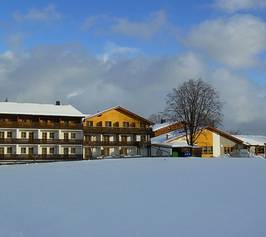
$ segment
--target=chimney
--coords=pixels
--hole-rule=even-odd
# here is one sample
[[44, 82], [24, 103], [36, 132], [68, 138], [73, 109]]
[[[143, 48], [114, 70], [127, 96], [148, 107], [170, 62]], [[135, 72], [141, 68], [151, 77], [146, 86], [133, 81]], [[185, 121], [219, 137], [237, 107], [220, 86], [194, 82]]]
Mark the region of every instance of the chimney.
[[61, 104], [60, 101], [56, 101], [55, 105], [59, 106]]

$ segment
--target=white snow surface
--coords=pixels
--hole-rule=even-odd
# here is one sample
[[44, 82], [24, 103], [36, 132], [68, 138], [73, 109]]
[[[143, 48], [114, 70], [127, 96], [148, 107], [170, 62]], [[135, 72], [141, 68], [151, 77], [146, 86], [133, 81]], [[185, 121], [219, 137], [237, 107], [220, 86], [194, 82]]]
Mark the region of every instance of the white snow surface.
[[27, 103], [5, 102], [0, 102], [0, 114], [10, 114], [31, 115], [35, 115], [56, 116], [62, 116], [81, 117], [85, 117], [81, 112], [71, 105], [58, 105], [48, 104], [28, 103]]
[[104, 160], [24, 165], [0, 166], [0, 173], [0, 237], [56, 237], [60, 236], [69, 237], [89, 236], [98, 237], [110, 236], [121, 237], [170, 237], [174, 236], [191, 237], [259, 237], [266, 236], [265, 220], [266, 216], [266, 184], [266, 160], [258, 159], [213, 159], [209, 160], [197, 158], [160, 158], [156, 159], [148, 158], [144, 159]]

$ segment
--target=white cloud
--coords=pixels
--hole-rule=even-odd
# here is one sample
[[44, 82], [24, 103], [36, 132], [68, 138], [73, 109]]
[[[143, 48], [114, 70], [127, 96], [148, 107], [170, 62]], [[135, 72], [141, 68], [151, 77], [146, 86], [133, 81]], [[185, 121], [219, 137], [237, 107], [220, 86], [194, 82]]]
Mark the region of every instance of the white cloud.
[[126, 47], [118, 45], [112, 42], [108, 42], [105, 46], [104, 48], [104, 52], [100, 54], [99, 54], [98, 58], [104, 62], [102, 63], [112, 62], [120, 59], [121, 57], [122, 59], [134, 57], [140, 54], [141, 52], [139, 49], [130, 47]]
[[208, 20], [195, 27], [190, 33], [187, 42], [188, 45], [200, 50], [217, 61], [233, 68], [244, 68], [254, 66], [258, 64], [259, 54], [266, 50], [266, 23], [259, 18], [249, 15], [236, 15], [229, 18], [225, 18], [213, 20]]
[[134, 37], [142, 39], [149, 39], [162, 30], [168, 23], [166, 12], [162, 10], [161, 10], [150, 14], [150, 15], [146, 20], [142, 21], [131, 21], [127, 19], [123, 18], [117, 19], [116, 23], [112, 26], [112, 31], [116, 33], [122, 34], [122, 35]]
[[58, 20], [61, 18], [61, 14], [56, 10], [55, 6], [50, 4], [50, 5], [47, 6], [43, 8], [37, 9], [38, 8], [33, 8], [29, 10], [25, 13], [24, 14], [18, 11], [13, 14], [13, 18], [17, 21], [19, 22], [24, 21], [39, 21], [46, 22], [51, 21]]
[[215, 5], [218, 8], [227, 12], [235, 12], [245, 10], [255, 9], [266, 8], [266, 1], [264, 0], [216, 0]]
[[84, 30], [92, 31], [98, 34], [116, 34], [128, 37], [137, 38], [137, 39], [146, 40], [150, 39], [162, 32], [166, 32], [172, 34], [176, 34], [176, 29], [171, 24], [168, 20], [166, 12], [163, 10], [158, 10], [160, 11], [153, 12], [144, 20], [135, 21], [125, 18], [106, 15], [101, 14], [101, 15], [90, 16], [85, 19], [83, 23], [81, 28]]
[[[237, 76], [225, 69], [216, 69], [212, 71], [204, 64], [203, 60], [192, 52], [172, 57], [161, 57], [153, 58], [142, 55], [137, 55], [133, 57], [122, 57], [109, 63], [103, 63], [101, 59], [93, 55], [87, 54], [85, 49], [68, 45], [64, 46], [50, 46], [33, 49], [20, 54], [8, 51], [0, 56], [0, 73], [1, 83], [0, 94], [3, 101], [7, 96], [9, 100], [53, 103], [58, 99], [65, 103], [73, 104], [85, 113], [92, 113], [110, 106], [119, 105], [127, 107], [132, 110], [145, 116], [164, 109], [165, 103], [165, 96], [171, 89], [187, 79], [200, 77], [207, 79], [217, 87], [221, 94], [221, 98], [226, 102], [224, 111], [226, 127], [232, 127], [245, 131], [266, 128], [258, 124], [266, 119], [265, 102], [265, 87], [254, 84], [244, 78]], [[114, 44], [117, 48], [122, 47]], [[260, 133], [266, 132], [261, 129]]]

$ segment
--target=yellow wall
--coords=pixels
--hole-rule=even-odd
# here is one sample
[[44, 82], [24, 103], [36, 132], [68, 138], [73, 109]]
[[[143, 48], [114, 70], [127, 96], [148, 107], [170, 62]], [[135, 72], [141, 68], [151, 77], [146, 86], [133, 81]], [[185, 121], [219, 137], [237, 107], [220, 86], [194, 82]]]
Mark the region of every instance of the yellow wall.
[[[205, 128], [199, 136], [196, 142], [197, 146], [202, 147], [213, 147], [213, 132], [210, 131], [206, 129]], [[202, 157], [209, 158], [213, 156], [212, 154], [202, 154]]]
[[122, 112], [115, 109], [108, 111], [101, 114], [101, 116], [97, 116], [90, 118], [86, 119], [86, 121], [93, 121], [93, 126], [96, 126], [97, 123], [101, 121], [102, 121], [102, 126], [105, 127], [105, 121], [111, 121], [113, 127], [113, 123], [118, 122], [119, 122], [119, 127], [123, 127], [123, 122], [129, 122], [129, 126], [131, 127], [131, 124], [134, 123], [136, 128], [140, 128], [140, 123], [143, 122], [144, 122], [137, 118], [132, 116], [127, 115], [127, 114]]

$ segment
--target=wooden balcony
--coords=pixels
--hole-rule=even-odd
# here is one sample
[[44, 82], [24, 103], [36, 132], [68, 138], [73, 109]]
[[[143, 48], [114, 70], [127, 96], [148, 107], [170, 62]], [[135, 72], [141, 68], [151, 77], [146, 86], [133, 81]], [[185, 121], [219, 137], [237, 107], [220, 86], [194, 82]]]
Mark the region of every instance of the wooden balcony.
[[134, 128], [110, 127], [84, 127], [84, 133], [85, 135], [96, 134], [134, 134], [138, 135], [145, 134], [152, 134], [152, 129], [150, 128]]
[[57, 155], [59, 154], [51, 155], [36, 155], [18, 154], [0, 154], [0, 160], [17, 160], [15, 161], [24, 160], [61, 160], [82, 160], [83, 158], [84, 157], [80, 154], [72, 155]]
[[146, 142], [142, 141], [143, 142], [137, 141], [86, 141], [85, 139], [84, 144], [86, 146], [112, 146], [110, 147], [117, 146], [138, 146], [136, 147], [146, 146], [150, 145], [150, 142]]
[[77, 139], [19, 139], [11, 138], [9, 139], [0, 139], [0, 144], [77, 144], [81, 145], [83, 144], [83, 140]]
[[53, 123], [34, 122], [5, 122], [1, 121], [0, 126], [0, 128], [27, 128], [46, 129], [82, 129], [82, 124], [68, 124], [55, 122]]

